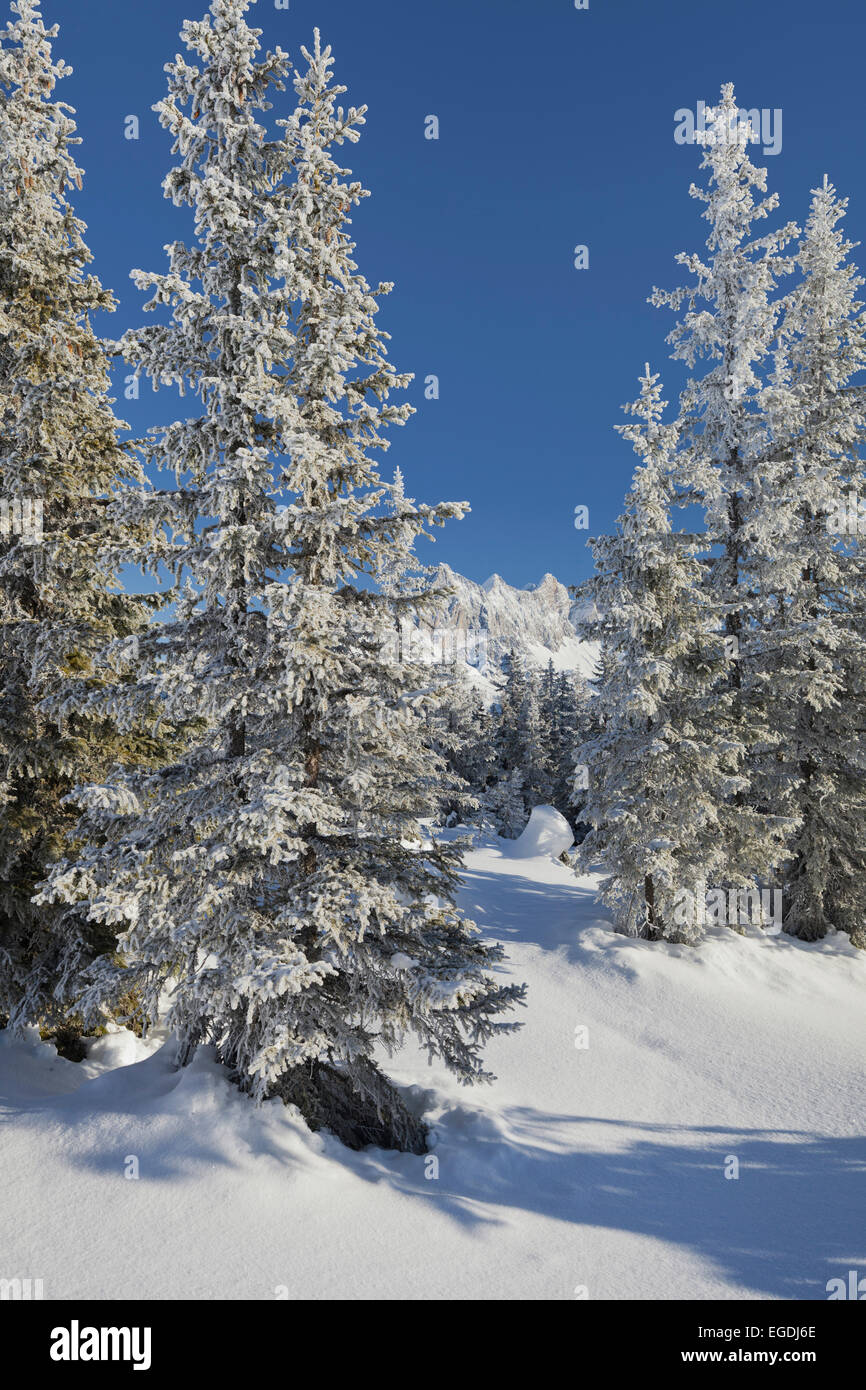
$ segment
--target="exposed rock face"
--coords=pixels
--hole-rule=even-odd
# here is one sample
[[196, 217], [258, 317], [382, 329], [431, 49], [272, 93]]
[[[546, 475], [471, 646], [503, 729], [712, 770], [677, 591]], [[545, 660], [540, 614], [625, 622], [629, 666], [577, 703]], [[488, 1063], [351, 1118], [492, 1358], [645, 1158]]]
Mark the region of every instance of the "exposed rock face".
[[558, 670], [577, 670], [587, 677], [592, 675], [596, 654], [594, 645], [579, 640], [574, 625], [580, 611], [565, 587], [552, 574], [545, 574], [539, 584], [520, 589], [512, 587], [498, 575], [494, 575], [482, 584], [474, 583], [442, 564], [435, 574], [436, 587], [451, 589], [453, 595], [435, 613], [435, 628], [449, 633], [449, 640], [469, 666], [487, 675], [493, 675], [499, 671], [503, 657], [513, 650], [534, 665], [545, 665], [551, 659]]

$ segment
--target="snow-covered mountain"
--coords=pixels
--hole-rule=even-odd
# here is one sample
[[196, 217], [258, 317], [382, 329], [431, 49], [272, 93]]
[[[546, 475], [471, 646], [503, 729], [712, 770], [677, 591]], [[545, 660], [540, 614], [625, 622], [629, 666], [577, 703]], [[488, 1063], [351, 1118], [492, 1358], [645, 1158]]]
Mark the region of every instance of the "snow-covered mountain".
[[454, 651], [465, 660], [477, 685], [479, 675], [485, 683], [495, 682], [503, 659], [513, 650], [534, 666], [545, 666], [551, 659], [556, 670], [573, 670], [591, 679], [597, 655], [596, 645], [579, 640], [574, 626], [580, 611], [564, 585], [551, 574], [545, 574], [539, 583], [523, 589], [512, 587], [497, 573], [479, 585], [441, 564], [433, 579], [437, 588], [451, 590], [451, 597], [434, 612], [435, 630], [449, 633]]

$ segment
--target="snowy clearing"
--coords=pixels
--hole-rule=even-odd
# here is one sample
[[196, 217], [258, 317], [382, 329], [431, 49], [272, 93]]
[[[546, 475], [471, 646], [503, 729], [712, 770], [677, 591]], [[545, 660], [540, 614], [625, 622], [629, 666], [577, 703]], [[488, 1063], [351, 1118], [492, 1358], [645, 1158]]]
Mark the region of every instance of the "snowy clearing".
[[[0, 1237], [5, 1272], [44, 1279], [45, 1298], [572, 1299], [651, 1299], [826, 1298], [826, 1280], [866, 1264], [866, 1242], [851, 1215], [861, 1207], [866, 1150], [862, 1129], [866, 1027], [862, 1002], [864, 960], [842, 934], [812, 946], [781, 937], [715, 931], [698, 950], [614, 936], [595, 907], [595, 879], [576, 877], [551, 857], [514, 858], [506, 842], [478, 835], [467, 857], [462, 905], [489, 936], [507, 944], [510, 974], [530, 985], [523, 1031], [492, 1046], [487, 1059], [500, 1078], [492, 1089], [461, 1091], [443, 1069], [407, 1052], [390, 1070], [402, 1083], [425, 1082], [413, 1095], [435, 1124], [437, 1171], [428, 1159], [375, 1151], [353, 1154], [273, 1101], [258, 1112], [230, 1086], [205, 1049], [184, 1073], [171, 1070], [171, 1048], [121, 1032], [95, 1042], [84, 1065], [65, 1062], [46, 1044], [0, 1038], [0, 1159], [5, 1185]], [[731, 1157], [739, 1161], [739, 1178], [724, 1176]]]

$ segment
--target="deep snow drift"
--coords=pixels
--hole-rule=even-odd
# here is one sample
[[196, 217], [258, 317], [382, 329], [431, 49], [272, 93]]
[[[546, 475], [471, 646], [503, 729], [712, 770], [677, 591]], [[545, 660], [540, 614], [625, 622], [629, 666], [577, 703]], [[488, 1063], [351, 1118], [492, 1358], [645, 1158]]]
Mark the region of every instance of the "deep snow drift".
[[315, 1136], [278, 1102], [257, 1111], [233, 1090], [206, 1051], [183, 1073], [172, 1071], [170, 1047], [120, 1032], [92, 1044], [87, 1063], [68, 1064], [38, 1040], [23, 1044], [0, 1032], [0, 1163], [4, 1192], [0, 1224], [0, 1276], [44, 1279], [45, 1298], [241, 1298], [826, 1298], [826, 1281], [866, 1265], [861, 1222], [866, 1143], [863, 1137], [866, 961], [841, 935], [814, 946], [778, 937], [716, 931], [698, 950], [626, 940], [611, 933], [595, 905], [595, 884], [547, 856], [516, 858], [510, 843], [479, 835], [467, 861], [463, 904], [486, 933], [507, 943], [510, 973], [530, 986], [524, 1030], [488, 1049], [496, 1086], [466, 1092], [410, 1048], [393, 1066], [435, 1124], [435, 1161], [375, 1151], [353, 1155], [327, 1136]]
[[574, 839], [568, 821], [552, 806], [544, 805], [533, 808], [528, 823], [517, 840], [501, 842], [503, 850], [515, 858], [536, 858], [550, 856], [557, 858], [573, 847]]

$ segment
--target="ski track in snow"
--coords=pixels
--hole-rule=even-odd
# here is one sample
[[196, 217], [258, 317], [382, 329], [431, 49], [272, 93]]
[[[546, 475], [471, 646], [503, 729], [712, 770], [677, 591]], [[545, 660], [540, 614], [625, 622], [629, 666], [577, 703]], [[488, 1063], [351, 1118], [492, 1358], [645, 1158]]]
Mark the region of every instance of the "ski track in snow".
[[[35, 1037], [23, 1044], [0, 1032], [0, 1164], [5, 1184], [0, 1222], [1, 1276], [43, 1278], [46, 1298], [572, 1299], [584, 1288], [590, 1299], [824, 1299], [827, 1280], [866, 1266], [861, 1212], [866, 1155], [862, 1059], [866, 1052], [862, 957], [840, 936], [816, 945], [717, 930], [698, 950], [628, 940], [612, 934], [596, 904], [596, 883], [548, 857], [514, 858], [507, 843], [480, 834], [467, 857], [462, 905], [486, 934], [506, 943], [509, 974], [530, 984], [522, 1031], [488, 1046], [486, 1060], [499, 1077], [492, 1087], [464, 1089], [410, 1047], [389, 1068], [434, 1123], [438, 1178], [427, 1159], [372, 1150], [354, 1155], [327, 1135], [314, 1135], [277, 1101], [257, 1111], [231, 1087], [206, 1048], [181, 1074], [172, 1069], [170, 1044], [117, 1032], [95, 1043], [84, 1065], [68, 1064]], [[724, 1177], [728, 1157], [739, 1160], [739, 1179]], [[130, 1156], [138, 1159], [139, 1179], [124, 1177]]]

